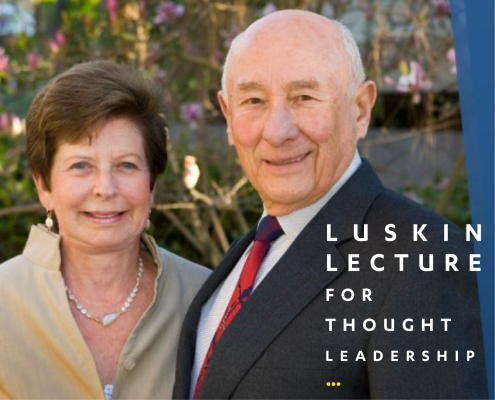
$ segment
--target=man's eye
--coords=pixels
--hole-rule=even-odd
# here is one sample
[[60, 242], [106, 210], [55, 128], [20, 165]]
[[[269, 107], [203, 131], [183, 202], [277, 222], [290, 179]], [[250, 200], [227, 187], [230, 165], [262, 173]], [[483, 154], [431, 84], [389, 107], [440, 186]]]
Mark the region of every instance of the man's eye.
[[250, 98], [245, 101], [245, 104], [254, 105], [263, 103], [261, 102], [263, 101], [259, 98]]
[[89, 164], [86, 162], [80, 161], [82, 162], [77, 162], [71, 165], [70, 168], [70, 169], [77, 170], [81, 170], [85, 169], [89, 167]]
[[311, 96], [307, 95], [300, 95], [296, 97], [296, 101], [309, 101], [313, 99]]

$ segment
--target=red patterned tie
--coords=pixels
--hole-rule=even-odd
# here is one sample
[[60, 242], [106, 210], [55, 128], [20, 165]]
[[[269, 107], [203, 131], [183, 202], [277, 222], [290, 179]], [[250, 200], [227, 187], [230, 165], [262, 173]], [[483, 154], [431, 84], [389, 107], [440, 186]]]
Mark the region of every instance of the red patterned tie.
[[193, 399], [197, 399], [199, 394], [208, 365], [215, 346], [223, 334], [227, 327], [235, 317], [238, 312], [246, 302], [251, 294], [255, 279], [261, 264], [269, 249], [271, 243], [284, 233], [276, 218], [271, 216], [265, 216], [259, 224], [256, 234], [253, 246], [241, 273], [239, 280], [235, 288], [229, 303], [213, 338], [199, 373], [194, 393]]

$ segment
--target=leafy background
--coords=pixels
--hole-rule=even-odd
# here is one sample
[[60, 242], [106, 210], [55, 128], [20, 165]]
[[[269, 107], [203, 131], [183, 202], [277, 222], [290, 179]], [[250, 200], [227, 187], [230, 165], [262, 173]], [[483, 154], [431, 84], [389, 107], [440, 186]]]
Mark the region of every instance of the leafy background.
[[[350, 26], [360, 46], [368, 77], [376, 81], [380, 89], [371, 129], [377, 133], [361, 144], [361, 153], [368, 157], [370, 149], [386, 146], [391, 142], [410, 140], [411, 152], [418, 145], [434, 147], [441, 132], [459, 136], [461, 126], [449, 2], [445, 0], [337, 0], [319, 1], [297, 0], [262, 1], [192, 0], [175, 1], [111, 0], [21, 0], [0, 2], [0, 262], [22, 251], [30, 225], [44, 220], [44, 211], [38, 202], [25, 157], [24, 117], [33, 98], [48, 80], [76, 63], [94, 59], [110, 59], [132, 65], [163, 88], [170, 127], [170, 161], [166, 172], [159, 178], [151, 231], [161, 246], [210, 267], [216, 265], [234, 238], [248, 230], [263, 210], [260, 199], [242, 174], [235, 152], [227, 146], [224, 125], [216, 98], [220, 80], [223, 59], [233, 38], [253, 21], [278, 9], [296, 8], [310, 10], [342, 21]], [[469, 204], [462, 146], [457, 146], [455, 163], [446, 171], [432, 170], [427, 182], [410, 181], [397, 188], [407, 196], [437, 211], [462, 226], [470, 221]], [[389, 168], [400, 169], [402, 163], [398, 162]]]

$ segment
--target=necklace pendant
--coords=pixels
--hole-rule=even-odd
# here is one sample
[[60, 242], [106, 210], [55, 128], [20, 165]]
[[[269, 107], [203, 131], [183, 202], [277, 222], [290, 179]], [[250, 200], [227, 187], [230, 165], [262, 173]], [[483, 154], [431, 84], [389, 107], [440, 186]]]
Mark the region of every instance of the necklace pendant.
[[138, 261], [138, 272], [135, 285], [128, 297], [124, 305], [121, 309], [121, 312], [114, 312], [106, 314], [101, 318], [92, 314], [78, 301], [70, 290], [66, 284], [65, 286], [65, 290], [67, 293], [68, 299], [75, 304], [76, 309], [83, 315], [87, 318], [96, 322], [100, 324], [101, 326], [106, 327], [112, 323], [121, 315], [126, 312], [131, 305], [138, 292], [142, 277], [144, 269], [144, 264], [140, 255]]
[[106, 327], [116, 320], [119, 316], [121, 314], [119, 314], [115, 312], [114, 313], [110, 313], [105, 315], [101, 318], [101, 322], [100, 322], [103, 327]]

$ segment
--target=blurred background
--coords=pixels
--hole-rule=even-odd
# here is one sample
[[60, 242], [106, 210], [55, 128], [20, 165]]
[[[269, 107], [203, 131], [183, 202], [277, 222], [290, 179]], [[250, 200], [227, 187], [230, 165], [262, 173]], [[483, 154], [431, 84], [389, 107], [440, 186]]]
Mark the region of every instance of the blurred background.
[[233, 240], [256, 222], [262, 211], [261, 201], [243, 175], [234, 150], [227, 145], [225, 126], [216, 97], [220, 84], [222, 62], [233, 38], [255, 20], [277, 10], [290, 8], [305, 9], [342, 21], [351, 29], [360, 47], [368, 78], [377, 81], [379, 94], [368, 136], [360, 145], [361, 155], [371, 161], [385, 185], [434, 210], [460, 225], [471, 222], [463, 150], [455, 58], [448, 0], [282, 0], [276, 1], [216, 0], [150, 1], [138, 0], [0, 0], [0, 263], [22, 251], [30, 225], [45, 221], [45, 213], [38, 201], [25, 156], [24, 119], [31, 101], [48, 80], [76, 63], [96, 59], [109, 59], [132, 65], [163, 88], [170, 131], [169, 162], [167, 170], [159, 179], [150, 230], [160, 245], [185, 257], [211, 267], [216, 265]]

